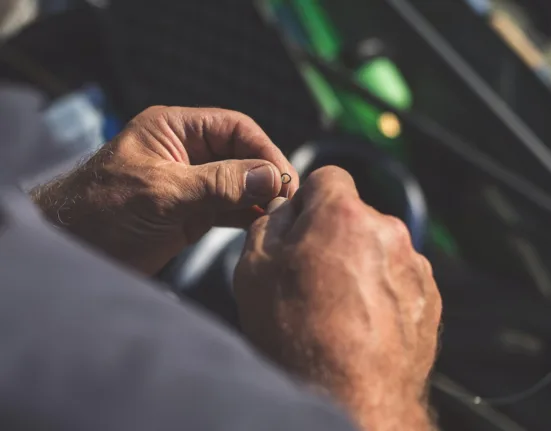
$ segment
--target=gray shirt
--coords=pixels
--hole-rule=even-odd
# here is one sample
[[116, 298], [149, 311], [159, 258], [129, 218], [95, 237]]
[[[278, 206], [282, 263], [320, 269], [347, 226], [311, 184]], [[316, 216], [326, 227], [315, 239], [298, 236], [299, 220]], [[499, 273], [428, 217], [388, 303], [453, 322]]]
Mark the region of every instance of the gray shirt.
[[[0, 430], [107, 431], [178, 431], [314, 430], [318, 431], [353, 430], [348, 421], [330, 402], [317, 398], [253, 351], [241, 337], [191, 305], [170, 298], [149, 281], [125, 271], [49, 225], [17, 185], [20, 179], [13, 175], [0, 186]], [[14, 172], [33, 173], [33, 148], [41, 142], [2, 142], [0, 137], [0, 170]], [[14, 153], [14, 148], [25, 149], [24, 157]], [[34, 132], [35, 139], [43, 135]]]

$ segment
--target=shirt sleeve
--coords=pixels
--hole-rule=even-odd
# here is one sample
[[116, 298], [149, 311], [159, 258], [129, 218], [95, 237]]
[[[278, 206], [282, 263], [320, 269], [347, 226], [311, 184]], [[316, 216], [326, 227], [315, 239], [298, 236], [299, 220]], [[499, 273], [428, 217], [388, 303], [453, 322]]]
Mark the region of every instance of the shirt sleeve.
[[240, 337], [191, 305], [174, 301], [153, 285], [105, 260], [42, 221], [37, 211], [22, 193], [12, 188], [3, 188], [0, 195], [0, 429], [13, 430], [100, 431], [166, 431], [187, 430], [208, 431], [285, 430], [348, 431], [353, 429], [346, 418], [329, 402], [312, 396], [281, 372], [258, 356]]

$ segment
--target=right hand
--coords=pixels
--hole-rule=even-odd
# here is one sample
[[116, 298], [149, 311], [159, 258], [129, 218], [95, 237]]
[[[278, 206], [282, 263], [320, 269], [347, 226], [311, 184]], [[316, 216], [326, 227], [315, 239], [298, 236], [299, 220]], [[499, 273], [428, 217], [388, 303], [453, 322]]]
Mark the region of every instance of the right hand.
[[427, 379], [435, 359], [441, 310], [441, 299], [428, 261], [413, 249], [408, 231], [401, 221], [381, 214], [361, 201], [351, 176], [340, 168], [326, 167], [313, 173], [293, 199], [255, 222], [250, 230], [243, 256], [236, 271], [235, 290], [243, 330], [252, 342], [264, 353], [291, 372], [332, 395], [346, 407], [363, 429], [374, 431], [407, 430], [427, 430], [431, 427], [426, 404]]

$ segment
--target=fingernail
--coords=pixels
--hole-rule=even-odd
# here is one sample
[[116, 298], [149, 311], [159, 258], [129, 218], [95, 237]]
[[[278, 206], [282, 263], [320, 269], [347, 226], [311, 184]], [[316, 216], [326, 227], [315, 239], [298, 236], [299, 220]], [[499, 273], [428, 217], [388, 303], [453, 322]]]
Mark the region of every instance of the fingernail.
[[251, 196], [255, 197], [272, 196], [274, 187], [275, 177], [274, 171], [270, 165], [264, 165], [250, 170], [247, 174], [245, 184], [247, 193]]
[[266, 211], [269, 215], [273, 212], [286, 202], [289, 200], [283, 197], [277, 197], [271, 201], [267, 206]]

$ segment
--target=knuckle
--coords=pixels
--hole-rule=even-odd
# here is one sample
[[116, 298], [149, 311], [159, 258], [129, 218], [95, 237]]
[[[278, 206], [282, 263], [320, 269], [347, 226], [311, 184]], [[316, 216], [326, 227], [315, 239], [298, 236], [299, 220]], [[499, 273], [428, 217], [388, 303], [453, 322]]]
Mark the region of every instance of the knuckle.
[[435, 304], [436, 318], [439, 322], [442, 314], [443, 304], [443, 303], [441, 295], [439, 290], [437, 289], [436, 288], [435, 297]]
[[333, 181], [337, 178], [341, 177], [343, 178], [347, 177], [350, 179], [352, 179], [351, 175], [343, 169], [339, 167], [331, 165], [322, 167], [316, 170], [309, 176], [307, 181], [318, 184], [320, 183], [324, 183], [328, 181]]
[[171, 108], [164, 106], [159, 105], [157, 106], [152, 106], [146, 109], [140, 113], [129, 122], [126, 128], [133, 130], [140, 130], [144, 128], [150, 127], [157, 124], [161, 121], [165, 119], [168, 112]]
[[224, 164], [218, 164], [217, 166], [210, 168], [210, 172], [207, 173], [207, 179], [206, 183], [208, 192], [211, 196], [216, 197], [223, 201], [231, 203], [237, 203], [240, 199], [240, 194], [241, 186], [240, 181], [236, 174], [235, 170]]
[[442, 315], [443, 304], [441, 295], [438, 289], [434, 288], [433, 298], [431, 298], [431, 309], [428, 313], [429, 317], [429, 321], [436, 327], [440, 324]]
[[238, 111], [229, 111], [230, 115], [231, 115], [235, 116], [236, 120], [246, 125], [250, 124], [251, 125], [256, 125], [256, 123], [254, 119], [248, 115]]
[[315, 260], [319, 258], [319, 250], [318, 250], [310, 244], [303, 242], [291, 248], [287, 248], [287, 254], [286, 258], [293, 262], [293, 266], [296, 268], [305, 265], [303, 266], [309, 267]]
[[419, 253], [419, 258], [421, 267], [424, 272], [427, 276], [432, 277], [433, 275], [433, 270], [432, 265], [428, 259], [424, 256], [420, 254]]
[[365, 217], [365, 209], [363, 203], [358, 199], [347, 197], [342, 197], [332, 201], [332, 204], [330, 204], [328, 209], [335, 214], [338, 218], [353, 222], [357, 222]]
[[157, 118], [162, 116], [164, 112], [168, 109], [170, 109], [165, 106], [160, 105], [156, 105], [147, 108], [135, 117], [134, 120], [151, 119]]
[[385, 216], [385, 221], [384, 225], [390, 238], [401, 246], [405, 244], [411, 244], [411, 237], [408, 229], [404, 222], [398, 218], [391, 216]]
[[143, 111], [143, 114], [158, 115], [159, 113], [160, 112], [170, 108], [164, 105], [155, 105], [150, 107], [149, 107]]
[[431, 262], [424, 256], [418, 253], [418, 260], [421, 273], [425, 281], [424, 283], [425, 287], [424, 292], [425, 296], [429, 299], [428, 303], [430, 306], [429, 315], [435, 319], [431, 319], [437, 324], [440, 320], [442, 311], [442, 297], [433, 276], [433, 272]]
[[268, 222], [267, 217], [264, 216], [254, 222], [253, 223], [248, 230], [244, 246], [242, 255], [240, 260], [244, 262], [249, 262], [253, 255], [263, 252], [263, 243], [264, 235], [266, 228]]
[[268, 215], [264, 215], [255, 220], [248, 229], [247, 236], [248, 239], [253, 239], [259, 236], [264, 232], [265, 232], [270, 219]]
[[246, 114], [239, 111], [215, 108], [211, 108], [209, 114], [214, 114], [219, 117], [230, 123], [238, 125], [241, 127], [246, 128], [257, 126], [257, 124], [253, 118]]
[[358, 195], [353, 178], [348, 172], [341, 168], [334, 166], [324, 166], [310, 174], [305, 183], [303, 188], [305, 189], [304, 194], [310, 198], [318, 197], [341, 196], [358, 197]]

